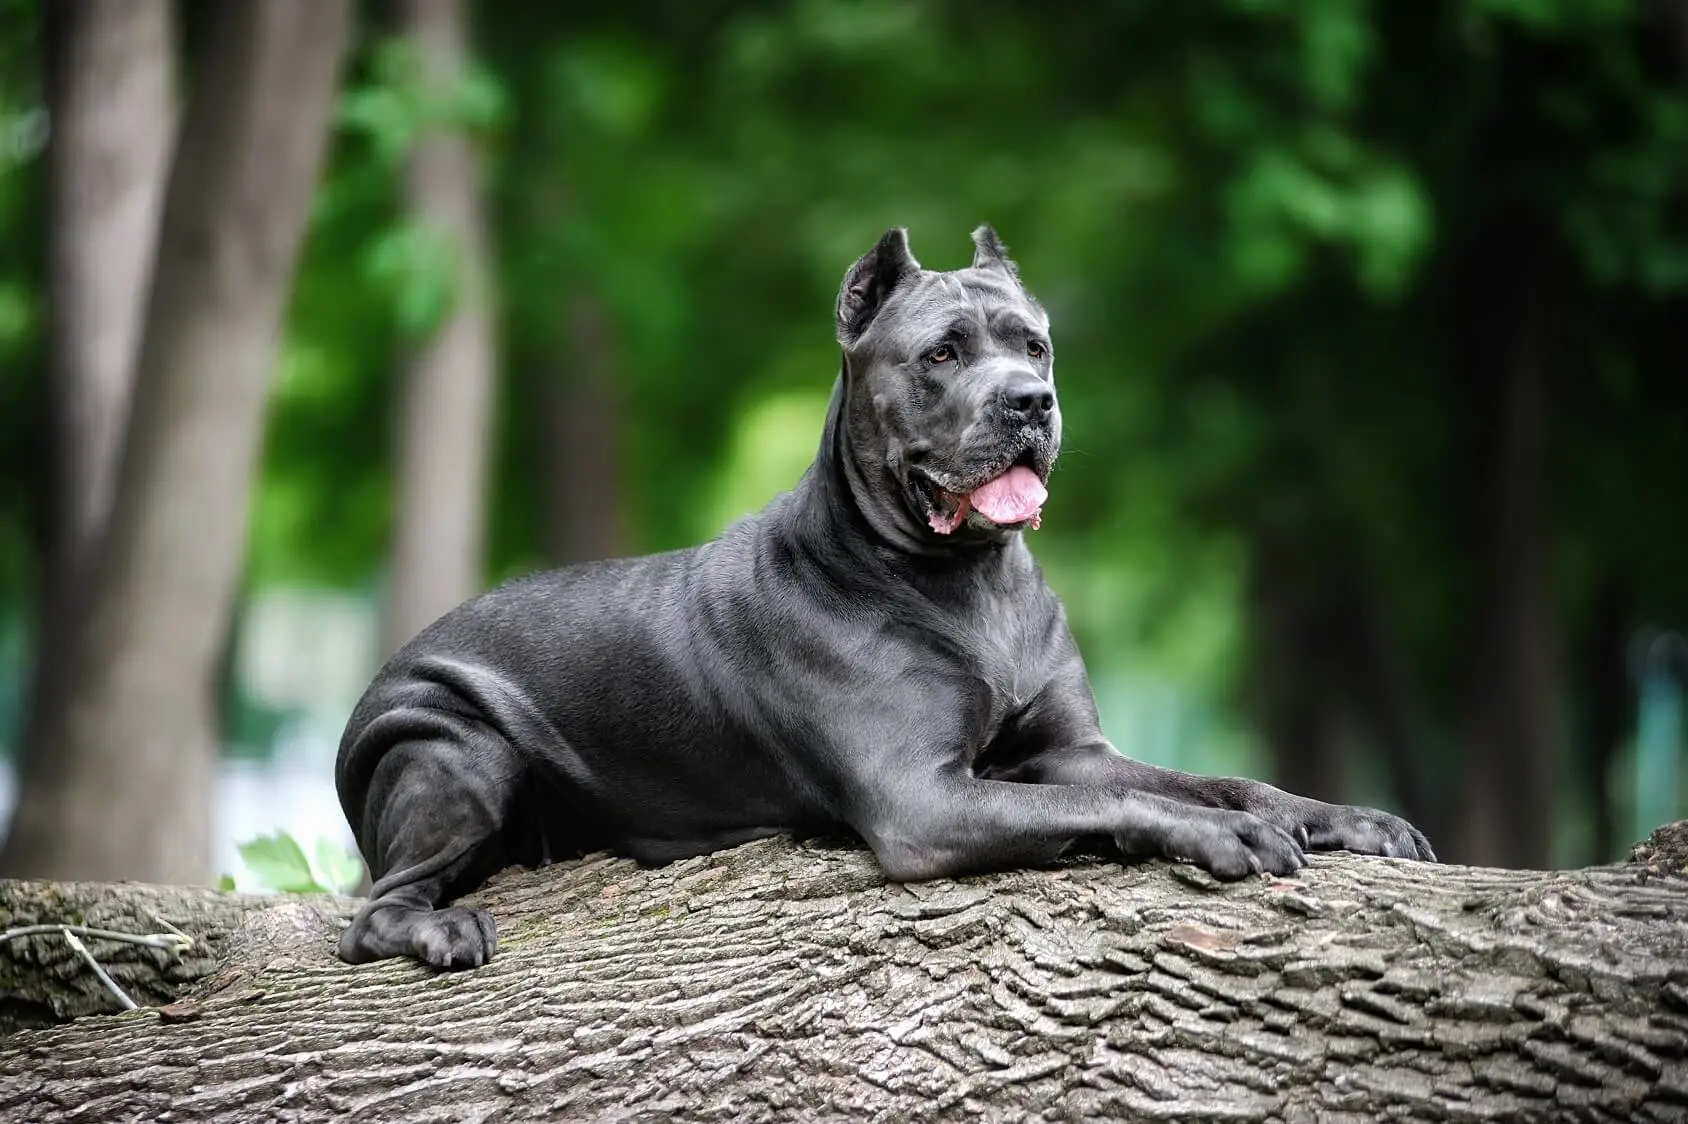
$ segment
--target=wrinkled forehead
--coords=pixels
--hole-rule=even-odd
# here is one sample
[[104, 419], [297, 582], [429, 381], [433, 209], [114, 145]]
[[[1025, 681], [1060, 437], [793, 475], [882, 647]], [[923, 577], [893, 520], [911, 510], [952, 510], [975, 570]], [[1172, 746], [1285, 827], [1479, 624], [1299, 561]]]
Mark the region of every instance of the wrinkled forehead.
[[1048, 318], [1041, 305], [1012, 280], [994, 270], [966, 269], [949, 272], [924, 271], [898, 288], [873, 326], [872, 341], [880, 347], [890, 343], [913, 349], [941, 341], [958, 328], [1007, 340], [1021, 339], [1027, 334], [1048, 335]]

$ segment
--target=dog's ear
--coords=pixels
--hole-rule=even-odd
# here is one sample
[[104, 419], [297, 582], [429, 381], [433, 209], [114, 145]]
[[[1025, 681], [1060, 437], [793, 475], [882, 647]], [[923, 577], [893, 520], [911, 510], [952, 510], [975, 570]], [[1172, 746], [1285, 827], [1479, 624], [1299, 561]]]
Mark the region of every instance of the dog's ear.
[[972, 268], [979, 269], [993, 269], [1002, 271], [1018, 283], [1020, 278], [1017, 265], [1009, 258], [1007, 250], [992, 227], [988, 225], [980, 225], [971, 235], [975, 247]]
[[921, 269], [910, 250], [905, 228], [892, 228], [883, 235], [873, 249], [859, 259], [846, 273], [839, 294], [836, 307], [838, 337], [841, 344], [849, 348], [858, 340], [896, 287]]

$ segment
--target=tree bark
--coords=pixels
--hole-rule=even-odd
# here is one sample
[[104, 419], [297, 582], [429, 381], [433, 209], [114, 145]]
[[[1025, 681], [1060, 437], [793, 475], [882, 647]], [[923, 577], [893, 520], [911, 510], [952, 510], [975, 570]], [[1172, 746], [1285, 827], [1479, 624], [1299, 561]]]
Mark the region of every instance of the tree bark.
[[[1632, 865], [1547, 873], [1448, 867], [1322, 854], [1298, 878], [1222, 885], [1186, 866], [1093, 863], [910, 886], [887, 884], [866, 852], [772, 839], [651, 871], [607, 857], [502, 875], [469, 900], [495, 911], [501, 948], [490, 966], [454, 976], [395, 961], [353, 968], [332, 958], [333, 936], [354, 903], [338, 899], [261, 899], [149, 887], [0, 883], [0, 925], [70, 918], [132, 923], [151, 933], [165, 920], [222, 942], [191, 971], [191, 995], [167, 1007], [16, 1032], [0, 1040], [0, 1117], [36, 1121], [454, 1120], [1113, 1119], [1199, 1121], [1545, 1120], [1664, 1121], [1688, 1119], [1688, 878], [1688, 823], [1657, 834]], [[50, 936], [0, 944], [0, 980], [8, 1014], [67, 991], [84, 975]], [[94, 942], [114, 964], [124, 948]]]
[[[53, 781], [55, 745], [43, 741], [44, 718], [61, 710], [70, 672], [68, 649], [89, 571], [110, 509], [117, 459], [128, 409], [142, 313], [153, 264], [161, 203], [175, 126], [172, 8], [166, 0], [67, 0], [46, 7], [47, 89], [51, 126], [47, 156], [49, 187], [49, 454], [47, 464], [47, 527], [41, 562], [29, 696], [20, 761], [22, 791], [33, 800]], [[0, 870], [25, 873], [41, 869], [45, 839], [38, 834], [14, 838], [0, 856]]]
[[[383, 655], [390, 654], [438, 617], [481, 589], [493, 398], [497, 361], [490, 305], [491, 267], [482, 184], [482, 160], [472, 140], [460, 127], [441, 122], [425, 131], [411, 152], [404, 180], [410, 220], [430, 237], [442, 239], [451, 252], [453, 300], [442, 323], [417, 348], [404, 373], [400, 406], [397, 511], [382, 629]], [[445, 102], [466, 78], [469, 60], [467, 17], [462, 0], [400, 0], [396, 5], [400, 30], [415, 46], [424, 95], [433, 103]]]
[[52, 772], [21, 794], [15, 821], [19, 853], [39, 856], [34, 870], [49, 877], [201, 882], [208, 875], [210, 798], [218, 751], [210, 687], [242, 561], [249, 488], [261, 436], [266, 393], [294, 266], [323, 155], [350, 18], [346, 0], [226, 0], [218, 4], [173, 161], [136, 370], [136, 385], [107, 532], [84, 593], [85, 623], [72, 639], [72, 673], [63, 708], [40, 719]]

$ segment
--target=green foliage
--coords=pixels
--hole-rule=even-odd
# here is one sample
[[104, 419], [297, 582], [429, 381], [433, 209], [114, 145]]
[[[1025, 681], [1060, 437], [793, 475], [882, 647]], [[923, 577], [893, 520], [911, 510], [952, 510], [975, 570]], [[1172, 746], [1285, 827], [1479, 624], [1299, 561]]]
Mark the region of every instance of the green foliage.
[[717, 496], [701, 509], [706, 513], [696, 521], [695, 535], [701, 539], [713, 536], [732, 521], [761, 509], [776, 493], [790, 489], [814, 458], [830, 397], [825, 390], [799, 391], [767, 396], [743, 412], [720, 470]]
[[313, 850], [314, 868], [320, 875], [320, 882], [335, 891], [343, 893], [355, 888], [366, 872], [358, 856], [328, 838], [324, 837], [318, 839]]
[[1233, 185], [1226, 199], [1228, 217], [1235, 230], [1232, 261], [1238, 279], [1261, 294], [1271, 294], [1296, 282], [1305, 274], [1309, 256], [1321, 243], [1351, 246], [1355, 261], [1355, 281], [1374, 297], [1394, 297], [1404, 290], [1430, 242], [1430, 211], [1417, 178], [1398, 162], [1357, 167], [1360, 158], [1343, 134], [1329, 133], [1306, 146], [1323, 156], [1323, 169], [1286, 150], [1263, 150]]
[[[240, 844], [238, 850], [247, 868], [262, 888], [283, 893], [343, 893], [355, 887], [364, 873], [359, 859], [329, 839], [319, 839], [314, 849], [314, 867], [296, 840], [284, 831], [273, 835], [261, 836]], [[232, 889], [232, 880], [225, 876], [222, 888]]]
[[[508, 114], [503, 83], [478, 64], [459, 82], [442, 91], [423, 74], [414, 45], [397, 38], [372, 47], [367, 73], [341, 97], [338, 118], [343, 132], [370, 165], [351, 169], [353, 176], [388, 178], [397, 175], [420, 137], [429, 130], [449, 130], [468, 135], [473, 144], [495, 139]], [[372, 285], [387, 294], [401, 336], [409, 341], [424, 338], [438, 325], [456, 297], [459, 273], [455, 249], [441, 233], [401, 221], [376, 231], [364, 251], [365, 272]]]
[[353, 85], [341, 99], [338, 115], [341, 125], [353, 134], [360, 134], [371, 140], [374, 153], [383, 164], [395, 170], [407, 156], [421, 134], [429, 128], [451, 128], [477, 135], [495, 132], [507, 115], [506, 93], [497, 78], [481, 66], [472, 66], [466, 76], [454, 86], [441, 90], [428, 81], [414, 46], [398, 38], [380, 42], [372, 48], [366, 80]]
[[367, 269], [370, 280], [390, 291], [394, 314], [401, 336], [415, 340], [425, 339], [443, 320], [456, 298], [458, 271], [453, 247], [441, 233], [412, 223], [398, 224], [379, 235], [370, 247], [367, 258]]

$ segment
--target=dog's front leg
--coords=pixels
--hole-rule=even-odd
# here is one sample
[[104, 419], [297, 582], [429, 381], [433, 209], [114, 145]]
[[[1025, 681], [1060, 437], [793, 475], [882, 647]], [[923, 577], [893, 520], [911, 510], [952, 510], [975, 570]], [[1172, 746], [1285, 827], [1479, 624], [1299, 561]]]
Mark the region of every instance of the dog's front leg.
[[896, 784], [858, 792], [851, 826], [869, 843], [886, 874], [895, 881], [912, 881], [1047, 863], [1083, 839], [1107, 837], [1126, 855], [1195, 861], [1221, 879], [1234, 880], [1253, 873], [1289, 874], [1305, 865], [1301, 849], [1289, 834], [1259, 817], [1231, 809], [1193, 807], [1152, 793], [1097, 786], [1059, 786], [981, 779], [942, 769], [931, 776], [898, 776]]
[[1422, 833], [1402, 818], [1377, 809], [1332, 804], [1289, 793], [1265, 783], [1243, 778], [1205, 777], [1151, 765], [1125, 757], [1103, 739], [1075, 745], [1061, 745], [1042, 750], [1001, 771], [1001, 776], [1027, 782], [1064, 786], [1120, 787], [1139, 792], [1152, 793], [1193, 806], [1239, 810], [1257, 816], [1291, 834], [1302, 846], [1312, 850], [1347, 850], [1364, 854], [1435, 861], [1435, 853]]
[[1286, 832], [1306, 849], [1341, 850], [1435, 862], [1434, 852], [1422, 833], [1400, 817], [1376, 809], [1332, 804], [1289, 793], [1257, 780], [1198, 776], [1133, 760], [1118, 752], [1102, 733], [1084, 665], [1069, 634], [1062, 630], [1055, 632], [1055, 670], [1035, 697], [1008, 721], [981, 762], [980, 776], [1055, 786], [1098, 787], [1152, 794], [1198, 808], [1232, 810], [1250, 814]]

